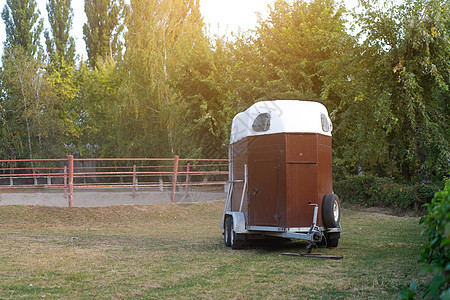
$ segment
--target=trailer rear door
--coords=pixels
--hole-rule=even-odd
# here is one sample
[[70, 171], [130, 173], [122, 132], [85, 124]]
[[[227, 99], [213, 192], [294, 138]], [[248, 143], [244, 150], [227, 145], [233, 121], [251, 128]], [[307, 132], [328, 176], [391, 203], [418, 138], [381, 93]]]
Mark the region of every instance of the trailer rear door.
[[250, 180], [249, 190], [248, 191], [250, 199], [249, 210], [249, 224], [256, 226], [278, 226], [280, 217], [279, 216], [278, 202], [280, 197], [279, 192], [279, 177], [280, 165], [278, 159], [273, 159], [271, 160], [264, 160], [254, 161], [254, 171], [252, 180]]

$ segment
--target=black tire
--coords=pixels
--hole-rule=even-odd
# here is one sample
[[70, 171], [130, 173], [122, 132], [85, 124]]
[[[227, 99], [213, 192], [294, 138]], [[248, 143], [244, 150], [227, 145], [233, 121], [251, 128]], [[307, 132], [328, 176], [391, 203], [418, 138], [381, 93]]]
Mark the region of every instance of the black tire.
[[318, 246], [321, 247], [333, 248], [338, 247], [338, 245], [340, 237], [340, 233], [338, 232], [336, 233], [324, 233], [324, 235], [320, 243], [318, 243]]
[[224, 243], [226, 247], [230, 247], [231, 243], [230, 241], [231, 237], [232, 223], [232, 218], [228, 216], [225, 218], [224, 231]]
[[338, 247], [338, 245], [340, 237], [340, 233], [325, 233], [325, 236], [327, 240], [327, 248], [333, 248]]
[[234, 219], [230, 218], [231, 222], [230, 221], [231, 226], [230, 235], [230, 247], [234, 250], [240, 249], [241, 247], [242, 241], [239, 240], [239, 234], [236, 233], [233, 228], [233, 220]]
[[322, 218], [324, 226], [328, 228], [335, 228], [339, 226], [340, 222], [340, 205], [339, 198], [337, 195], [333, 194], [327, 194], [324, 198], [322, 204]]

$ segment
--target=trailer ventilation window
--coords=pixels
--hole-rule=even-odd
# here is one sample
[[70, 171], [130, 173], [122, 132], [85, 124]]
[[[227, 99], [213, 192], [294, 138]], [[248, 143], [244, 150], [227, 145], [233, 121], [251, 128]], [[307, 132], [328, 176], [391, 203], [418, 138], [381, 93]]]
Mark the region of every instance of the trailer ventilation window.
[[253, 123], [252, 128], [255, 132], [263, 132], [268, 130], [270, 126], [270, 114], [268, 113], [260, 113], [255, 119]]
[[332, 129], [332, 125], [331, 121], [326, 114], [322, 113], [321, 114], [321, 120], [322, 128], [324, 132], [330, 132]]

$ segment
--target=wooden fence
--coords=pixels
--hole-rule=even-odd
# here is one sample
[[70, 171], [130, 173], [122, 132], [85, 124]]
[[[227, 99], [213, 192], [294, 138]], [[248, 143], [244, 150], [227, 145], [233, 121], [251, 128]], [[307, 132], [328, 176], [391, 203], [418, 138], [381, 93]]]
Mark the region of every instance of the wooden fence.
[[139, 188], [152, 188], [162, 190], [166, 188], [171, 188], [171, 200], [173, 204], [177, 186], [184, 187], [186, 195], [190, 186], [227, 185], [228, 164], [226, 159], [180, 159], [177, 155], [173, 158], [129, 158], [79, 159], [71, 155], [64, 159], [33, 159], [11, 160], [0, 160], [0, 190], [13, 189], [64, 189], [65, 195], [68, 199], [68, 206], [73, 207], [74, 189], [89, 188], [131, 188], [133, 197]]

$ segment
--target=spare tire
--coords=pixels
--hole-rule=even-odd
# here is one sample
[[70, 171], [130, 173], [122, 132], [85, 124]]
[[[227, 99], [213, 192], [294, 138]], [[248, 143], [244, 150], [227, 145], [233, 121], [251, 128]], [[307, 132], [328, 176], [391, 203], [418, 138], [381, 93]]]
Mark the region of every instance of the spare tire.
[[327, 194], [326, 196], [325, 194], [322, 204], [322, 218], [324, 226], [328, 228], [334, 228], [339, 226], [340, 222], [340, 206], [339, 197], [335, 194]]

